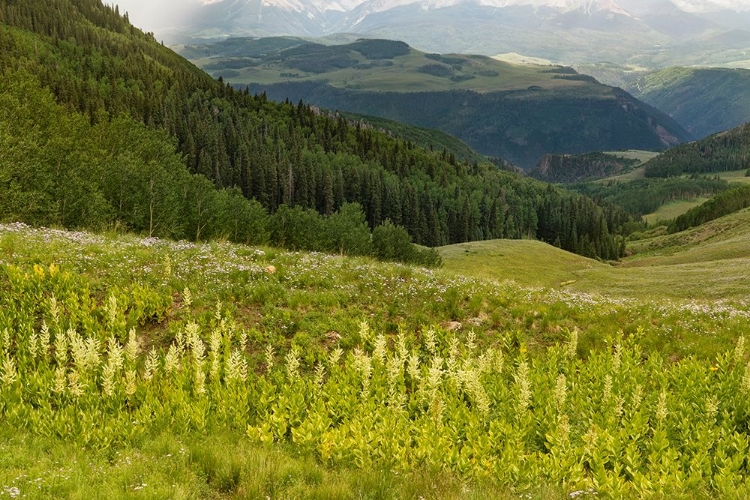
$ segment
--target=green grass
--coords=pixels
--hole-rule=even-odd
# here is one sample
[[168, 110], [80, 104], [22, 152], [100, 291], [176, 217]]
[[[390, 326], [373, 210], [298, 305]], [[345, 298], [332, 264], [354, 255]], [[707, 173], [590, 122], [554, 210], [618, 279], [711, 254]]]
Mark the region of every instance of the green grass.
[[745, 183], [750, 183], [750, 177], [746, 176], [747, 169], [743, 169], [741, 170], [725, 172], [721, 172], [716, 174], [721, 178], [730, 182]]
[[750, 278], [750, 211], [745, 210], [674, 235], [657, 234], [629, 243], [628, 248], [632, 255], [615, 264], [606, 264], [581, 258], [540, 242], [530, 241], [497, 241], [469, 243], [440, 248], [446, 270], [471, 276], [481, 276], [513, 281], [526, 286], [546, 286], [618, 297], [652, 300], [667, 298], [682, 300], [744, 300], [747, 295], [747, 283]]
[[[139, 446], [130, 446], [98, 452], [71, 446], [67, 440], [14, 432], [4, 435], [0, 450], [0, 482], [0, 498], [12, 498], [11, 493], [17, 489], [20, 498], [35, 499], [65, 498], [140, 499], [260, 499], [267, 498], [332, 500], [421, 498], [477, 500], [486, 498], [507, 499], [518, 498], [507, 488], [499, 488], [488, 482], [471, 484], [453, 475], [416, 471], [405, 475], [377, 469], [329, 468], [310, 457], [302, 456], [292, 447], [259, 446], [232, 434], [215, 432], [210, 435], [176, 435], [169, 433], [158, 435]], [[540, 486], [535, 493], [535, 498], [565, 499], [567, 495], [558, 487]]]
[[635, 166], [641, 165], [645, 163], [651, 159], [659, 154], [658, 152], [637, 150], [628, 150], [626, 151], [617, 151], [607, 152], [605, 153], [613, 156], [620, 157], [628, 159], [634, 159], [639, 161], [640, 163]]
[[489, 277], [501, 280], [510, 280], [526, 286], [557, 288], [578, 280], [579, 274], [582, 270], [609, 266], [600, 262], [577, 255], [534, 240], [490, 240], [452, 245], [440, 248], [440, 253], [446, 270], [462, 275], [481, 277]]
[[[249, 83], [270, 84], [286, 81], [300, 82], [325, 80], [331, 86], [344, 89], [368, 91], [401, 92], [439, 91], [455, 89], [468, 89], [480, 92], [492, 92], [525, 90], [534, 86], [549, 90], [568, 90], [583, 89], [590, 95], [608, 95], [606, 87], [586, 82], [559, 78], [551, 70], [550, 66], [508, 63], [487, 57], [447, 54], [448, 58], [461, 58], [460, 69], [450, 69], [455, 76], [464, 76], [472, 78], [457, 82], [447, 77], [438, 77], [418, 71], [421, 67], [439, 63], [426, 57], [425, 53], [412, 48], [409, 54], [393, 58], [393, 66], [365, 69], [332, 69], [323, 73], [314, 73], [287, 67], [270, 59], [261, 58], [264, 62], [257, 66], [236, 69], [234, 73], [226, 73], [224, 80], [230, 83], [241, 84]], [[211, 57], [200, 56], [196, 50], [189, 47], [181, 48], [181, 53], [190, 58], [192, 62], [200, 67], [214, 67], [226, 57], [221, 51], [229, 51], [217, 45]], [[343, 53], [363, 64], [371, 62], [359, 53], [342, 46]], [[208, 69], [209, 74], [220, 75], [223, 70]], [[294, 73], [294, 77], [281, 75]]]
[[657, 152], [634, 150], [629, 150], [627, 151], [621, 151], [607, 152], [607, 154], [628, 159], [635, 159], [639, 161], [639, 163], [634, 165], [627, 172], [613, 176], [596, 180], [595, 182], [608, 182], [612, 181], [623, 182], [627, 182], [638, 179], [644, 178], [645, 169], [641, 166], [659, 154]]
[[[603, 448], [615, 432], [620, 438], [631, 431], [610, 419], [644, 412], [633, 425], [648, 426], [663, 387], [669, 387], [669, 446], [686, 454], [697, 441], [683, 437], [678, 409], [697, 422], [706, 420], [702, 409], [715, 384], [735, 395], [745, 366], [722, 358], [750, 328], [745, 302], [750, 211], [744, 211], [679, 235], [650, 234], [630, 246], [639, 252], [616, 266], [589, 260], [534, 241], [477, 242], [442, 248], [446, 269], [435, 271], [365, 259], [282, 251], [216, 242], [202, 244], [0, 225], [0, 449], [0, 495], [19, 492], [26, 498], [436, 498], [569, 498], [570, 493], [597, 486], [602, 496], [637, 497], [634, 484], [624, 485], [607, 469], [620, 458], [595, 458], [585, 438], [601, 431]], [[643, 479], [666, 481], [655, 492], [711, 497], [709, 491], [745, 491], [744, 476], [686, 485], [671, 471], [657, 468], [636, 456]], [[552, 396], [560, 372], [568, 375], [569, 428], [554, 417], [561, 407]], [[524, 363], [529, 366], [533, 401], [526, 419], [515, 412]], [[114, 380], [114, 393], [106, 395], [104, 366], [116, 357], [112, 342], [122, 342], [126, 357]], [[394, 379], [378, 350], [391, 361], [416, 354], [420, 376], [401, 374]], [[461, 390], [446, 382], [439, 400], [426, 398], [438, 358], [446, 381], [467, 376]], [[247, 363], [244, 384], [228, 379], [230, 353]], [[605, 373], [617, 378], [613, 395], [627, 403], [624, 414], [615, 409], [618, 400], [601, 396]], [[178, 354], [177, 368], [168, 369], [166, 350], [180, 345], [194, 324], [198, 332]], [[560, 456], [548, 454], [557, 432], [570, 432], [570, 446]], [[80, 336], [96, 351], [95, 368], [85, 367]], [[446, 423], [420, 442], [422, 425], [432, 425], [434, 410]], [[46, 349], [32, 351], [32, 338], [41, 339], [46, 326], [54, 335]], [[364, 394], [360, 374], [367, 364], [373, 369], [369, 393]], [[69, 338], [71, 356], [59, 362], [59, 338]], [[148, 379], [145, 359], [153, 350], [157, 357], [155, 376]], [[497, 370], [472, 383], [471, 372], [491, 366]], [[480, 398], [486, 389], [492, 414], [482, 413]], [[58, 370], [66, 374], [61, 394], [54, 389]], [[330, 427], [312, 428], [320, 418], [331, 419]], [[131, 394], [127, 380], [131, 369], [136, 386]], [[77, 381], [82, 383], [83, 396], [73, 395]], [[720, 411], [722, 426], [735, 422]], [[339, 347], [341, 364], [329, 361]], [[674, 467], [679, 461], [663, 459], [656, 462]], [[628, 365], [618, 376], [614, 362]], [[388, 392], [398, 383], [400, 397]], [[295, 376], [290, 359], [300, 363]]]
[[660, 222], [672, 220], [685, 213], [689, 210], [706, 202], [711, 198], [700, 197], [693, 200], [680, 200], [669, 202], [663, 205], [656, 211], [650, 214], [645, 215], [643, 218], [647, 223], [652, 224]]

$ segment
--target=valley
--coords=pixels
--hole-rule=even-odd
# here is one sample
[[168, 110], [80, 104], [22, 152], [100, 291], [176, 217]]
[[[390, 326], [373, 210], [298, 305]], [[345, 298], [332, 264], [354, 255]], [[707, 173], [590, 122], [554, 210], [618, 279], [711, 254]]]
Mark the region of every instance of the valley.
[[208, 71], [241, 89], [247, 86], [277, 101], [308, 102], [324, 108], [386, 118], [421, 127], [434, 128], [458, 137], [482, 154], [503, 159], [525, 169], [531, 169], [544, 154], [553, 152], [580, 153], [605, 150], [634, 149], [657, 150], [692, 139], [691, 135], [671, 118], [619, 89], [599, 84], [596, 80], [565, 67], [510, 64], [481, 56], [426, 54], [399, 42], [384, 40], [362, 40], [347, 44], [329, 45], [285, 37], [266, 39], [232, 39], [210, 44], [179, 47], [180, 52]]
[[[500, 2], [266, 1], [165, 2], [149, 6], [182, 37], [178, 53], [132, 23], [126, 8], [96, 0], [0, 1], [0, 382], [0, 498], [393, 499], [750, 498], [750, 353], [747, 348], [750, 247], [750, 118], [742, 122], [744, 71], [673, 68], [639, 73], [635, 85], [668, 112], [570, 67], [543, 61], [578, 60], [625, 82], [624, 69], [664, 60], [683, 65], [698, 58], [735, 64], [744, 48], [745, 1], [728, 6], [719, 0], [601, 1], [504, 0]], [[425, 36], [418, 18], [444, 43], [472, 42], [486, 51], [502, 49], [509, 62], [422, 45], [334, 32], [343, 26], [366, 33], [398, 33], [409, 24], [415, 40]], [[225, 37], [257, 29], [267, 34], [282, 25], [284, 37]], [[491, 23], [497, 30], [483, 40], [467, 29]], [[540, 44], [549, 46], [533, 58], [518, 55]]]

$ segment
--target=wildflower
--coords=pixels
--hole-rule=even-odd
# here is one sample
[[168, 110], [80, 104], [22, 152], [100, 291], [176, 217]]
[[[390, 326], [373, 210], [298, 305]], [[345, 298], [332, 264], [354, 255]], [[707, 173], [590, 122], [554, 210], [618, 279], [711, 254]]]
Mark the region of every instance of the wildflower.
[[567, 392], [567, 382], [565, 374], [559, 374], [556, 380], [556, 384], [554, 392], [554, 399], [556, 407], [558, 412], [562, 410], [565, 404]]
[[666, 419], [667, 413], [667, 395], [666, 391], [662, 390], [659, 396], [659, 399], [657, 404], [656, 413], [657, 422], [662, 423]]
[[404, 330], [401, 328], [399, 328], [396, 340], [396, 350], [397, 354], [400, 359], [405, 359], [408, 354], [408, 350], [406, 344], [406, 339]]
[[183, 291], [182, 297], [182, 301], [184, 305], [187, 309], [189, 309], [192, 303], [192, 294], [189, 288], [185, 287]]
[[714, 421], [718, 413], [718, 409], [719, 405], [717, 396], [715, 394], [709, 398], [707, 398], [706, 403], [706, 412], [708, 420]]
[[131, 328], [129, 332], [128, 341], [125, 347], [125, 356], [128, 362], [132, 365], [136, 362], [139, 351], [139, 346], [136, 334], [135, 328]]
[[328, 358], [328, 362], [330, 367], [333, 367], [337, 365], [340, 359], [343, 354], [343, 350], [341, 348], [337, 348], [332, 351], [329, 354]]
[[36, 332], [32, 332], [29, 338], [29, 352], [33, 361], [36, 359], [39, 349], [39, 338]]
[[322, 389], [324, 381], [325, 371], [325, 367], [322, 363], [318, 363], [315, 370], [315, 375], [314, 384], [318, 389]]
[[112, 363], [107, 363], [104, 368], [102, 375], [102, 390], [105, 395], [110, 397], [114, 394], [115, 384], [114, 380], [115, 370]]
[[274, 360], [275, 354], [273, 346], [270, 344], [268, 344], [265, 350], [265, 354], [266, 372], [270, 373], [274, 365]]
[[167, 353], [165, 357], [165, 372], [168, 373], [176, 372], [179, 368], [179, 358], [178, 349], [173, 343], [169, 348]]
[[164, 273], [166, 277], [170, 277], [172, 274], [172, 263], [171, 259], [169, 255], [166, 255], [164, 259]]
[[396, 390], [396, 383], [400, 377], [402, 373], [403, 366], [403, 362], [398, 358], [394, 356], [387, 363], [386, 370], [387, 374], [387, 378], [390, 390]]
[[46, 358], [49, 349], [50, 341], [50, 333], [49, 328], [46, 322], [47, 321], [43, 321], [40, 332], [39, 337], [40, 350], [42, 355]]
[[293, 346], [290, 350], [285, 357], [285, 365], [288, 377], [291, 381], [299, 377], [299, 372], [298, 372], [300, 364], [299, 357], [300, 354], [298, 346]]
[[382, 364], [385, 364], [386, 358], [386, 337], [382, 334], [378, 334], [375, 339], [373, 353], [373, 359], [378, 361]]
[[143, 378], [148, 381], [152, 379], [158, 369], [159, 362], [158, 357], [156, 350], [153, 347], [149, 352], [145, 362]]
[[734, 359], [735, 363], [739, 364], [744, 362], [745, 338], [744, 336], [740, 336], [735, 347], [734, 354]]
[[81, 380], [79, 374], [75, 369], [68, 374], [68, 389], [71, 395], [77, 398], [83, 395], [85, 386]]
[[407, 372], [413, 381], [419, 382], [420, 376], [420, 362], [418, 354], [416, 352], [412, 352], [412, 354], [408, 357], [407, 362]]
[[196, 345], [200, 344], [202, 347], [202, 341], [199, 334], [200, 328], [198, 324], [192, 321], [188, 323], [185, 329], [185, 343], [188, 348], [195, 350]]
[[360, 328], [359, 332], [360, 338], [363, 344], [369, 341], [371, 333], [369, 325], [366, 321], [364, 321], [364, 320], [360, 322]]
[[65, 392], [66, 388], [67, 379], [66, 374], [66, 370], [64, 366], [60, 366], [56, 368], [55, 373], [54, 384], [52, 390], [56, 393], [61, 394]]
[[566, 351], [569, 358], [573, 359], [577, 356], [578, 333], [578, 329], [574, 328], [570, 333], [570, 338], [567, 347]]
[[222, 341], [220, 329], [214, 329], [211, 334], [210, 340], [211, 360], [211, 365], [210, 376], [212, 380], [218, 380], [219, 377], [221, 357], [220, 359], [221, 340]]
[[51, 317], [52, 317], [53, 324], [57, 325], [59, 319], [59, 315], [60, 311], [58, 306], [56, 296], [55, 298], [54, 293], [50, 298], [50, 306], [49, 308]]
[[111, 364], [114, 370], [115, 371], [119, 371], [123, 366], [124, 361], [123, 350], [119, 343], [114, 336], [110, 336], [107, 349], [108, 353], [108, 364]]
[[115, 327], [117, 319], [117, 300], [114, 295], [110, 295], [108, 299], [108, 304], [104, 307], [107, 314], [108, 323], [111, 328]]
[[430, 355], [434, 356], [436, 353], [436, 347], [437, 347], [436, 343], [435, 332], [431, 326], [425, 334], [425, 340], [424, 344], [430, 354]]
[[68, 356], [68, 347], [67, 338], [65, 334], [58, 333], [55, 337], [55, 358], [58, 366], [64, 366], [67, 364]]
[[621, 361], [622, 351], [621, 343], [617, 343], [614, 347], [613, 366], [614, 371], [619, 371], [621, 365]]
[[225, 377], [228, 381], [245, 381], [247, 378], [247, 362], [238, 350], [234, 350], [226, 361]]
[[529, 366], [527, 361], [524, 361], [519, 364], [518, 370], [515, 376], [516, 382], [518, 389], [518, 403], [519, 413], [526, 411], [530, 405], [532, 396], [530, 380], [529, 379]]
[[443, 374], [443, 367], [444, 359], [436, 355], [433, 359], [428, 371], [426, 382], [426, 387], [431, 399], [435, 399]]
[[6, 387], [12, 384], [16, 380], [18, 375], [16, 366], [15, 361], [7, 352], [2, 364], [2, 374], [0, 374], [0, 385]]
[[476, 335], [473, 329], [472, 328], [467, 335], [467, 339], [466, 344], [467, 349], [471, 354], [476, 348]]
[[194, 377], [194, 389], [196, 394], [205, 394], [205, 374], [203, 371], [203, 360], [196, 362], [195, 372]]
[[634, 390], [632, 398], [632, 405], [633, 409], [638, 409], [641, 405], [643, 394], [643, 387], [641, 384], [637, 384]]
[[16, 498], [20, 496], [21, 495], [20, 490], [19, 488], [15, 486], [10, 486], [12, 487], [4, 487], [4, 492], [8, 494], [10, 498]]
[[743, 393], [746, 394], [750, 391], [750, 362], [748, 362], [745, 367], [744, 374], [742, 379], [741, 388]]
[[606, 374], [604, 380], [604, 385], [603, 394], [602, 398], [603, 402], [607, 402], [611, 398], [613, 385], [613, 380], [610, 374]]
[[137, 388], [137, 375], [135, 370], [127, 370], [125, 373], [125, 392], [128, 396], [132, 396], [136, 392]]

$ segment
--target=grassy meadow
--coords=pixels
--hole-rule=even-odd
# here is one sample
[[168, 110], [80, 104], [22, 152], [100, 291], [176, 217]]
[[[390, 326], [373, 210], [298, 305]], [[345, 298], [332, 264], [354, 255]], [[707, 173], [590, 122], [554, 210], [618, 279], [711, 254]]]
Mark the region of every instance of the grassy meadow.
[[[541, 286], [641, 300], [658, 300], [663, 297], [687, 301], [745, 301], [747, 294], [746, 280], [750, 274], [750, 248], [746, 243], [750, 238], [750, 211], [744, 210], [680, 233], [667, 235], [664, 227], [657, 227], [628, 243], [629, 256], [616, 263], [604, 263], [580, 257], [536, 241], [499, 241], [468, 243], [441, 248], [445, 270], [472, 276], [512, 280], [524, 286]], [[516, 259], [506, 259], [505, 255], [514, 256], [527, 265], [516, 265]]]
[[[456, 54], [445, 54], [436, 60], [428, 54], [412, 48], [407, 53], [388, 60], [390, 65], [372, 64], [372, 60], [345, 45], [339, 47], [339, 57], [348, 57], [357, 61], [357, 65], [343, 68], [331, 67], [322, 72], [318, 70], [312, 71], [289, 66], [285, 59], [276, 59], [272, 50], [257, 57], [258, 63], [238, 68], [232, 56], [236, 49], [219, 43], [199, 50], [194, 46], [178, 47], [178, 51], [197, 65], [233, 84], [270, 84], [286, 81], [300, 82], [325, 80], [330, 86], [352, 90], [390, 92], [418, 92], [466, 89], [481, 92], [523, 91], [536, 86], [541, 89], [574, 91], [578, 88], [588, 95], [606, 94], [606, 88], [581, 80], [561, 78], [555, 71], [555, 67], [542, 64], [523, 64], [503, 61], [484, 56]], [[443, 68], [444, 74], [431, 74], [423, 69], [429, 66]], [[250, 48], [242, 56], [255, 55]]]
[[0, 498], [565, 498], [584, 496], [627, 498], [740, 498], [746, 495], [747, 418], [750, 376], [743, 335], [750, 325], [742, 284], [748, 210], [679, 235], [647, 235], [630, 245], [638, 253], [614, 265], [582, 258], [532, 241], [482, 242], [442, 248], [445, 270], [430, 270], [357, 258], [249, 247], [221, 242], [197, 244], [131, 236], [36, 229], [19, 224], [0, 225], [0, 473]]

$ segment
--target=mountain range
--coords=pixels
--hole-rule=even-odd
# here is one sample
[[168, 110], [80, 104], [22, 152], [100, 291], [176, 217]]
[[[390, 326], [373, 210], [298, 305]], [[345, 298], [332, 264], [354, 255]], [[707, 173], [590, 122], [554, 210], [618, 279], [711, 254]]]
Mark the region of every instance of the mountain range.
[[180, 53], [217, 77], [242, 89], [248, 84], [253, 93], [265, 92], [272, 100], [310, 103], [323, 108], [377, 116], [418, 126], [437, 129], [459, 138], [482, 154], [507, 160], [522, 168], [532, 168], [545, 153], [580, 153], [603, 150], [640, 149], [658, 150], [693, 138], [684, 128], [668, 116], [620, 89], [604, 85], [568, 67], [512, 64], [477, 55], [427, 54], [398, 41], [364, 39], [348, 44], [326, 45], [288, 37], [258, 39], [235, 38], [215, 43], [180, 47]]
[[158, 35], [172, 43], [193, 42], [200, 39], [221, 39], [232, 36], [293, 36], [316, 37], [342, 33], [351, 33], [364, 37], [402, 40], [421, 50], [444, 53], [473, 53], [493, 56], [506, 53], [518, 53], [564, 63], [608, 61], [650, 67], [697, 64], [701, 65], [750, 67], [750, 2], [662, 0], [374, 0], [220, 0], [203, 3], [180, 20], [173, 20], [172, 25], [160, 31]]

